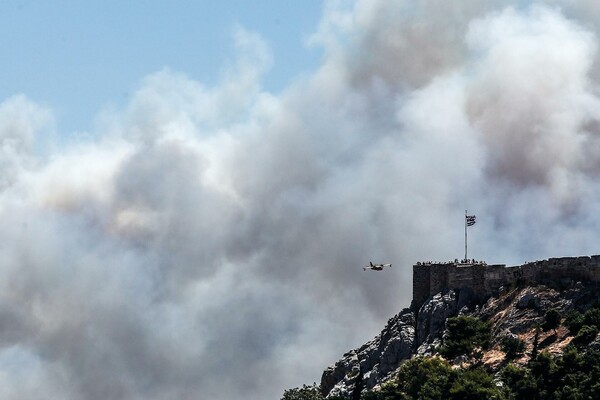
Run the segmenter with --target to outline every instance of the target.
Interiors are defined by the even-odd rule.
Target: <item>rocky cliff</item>
[[[563,317],[576,310],[584,312],[599,300],[598,283],[561,282],[562,287],[536,286],[526,286],[510,288],[500,288],[500,295],[483,300],[466,290],[459,291],[451,290],[438,293],[426,300],[418,310],[407,308],[389,320],[383,331],[372,340],[359,348],[349,352],[323,372],[321,383],[321,391],[328,398],[340,396],[346,399],[359,399],[361,394],[392,378],[401,364],[412,357],[423,355],[428,356],[435,355],[443,341],[447,318],[463,314],[491,322],[492,345],[482,353],[476,362],[491,370],[497,369],[506,364],[507,359],[500,346],[501,340],[508,335],[524,341],[525,349],[522,356],[512,362],[526,363],[536,340],[540,349],[559,355],[573,338],[566,327],[560,326],[555,330],[544,332],[539,328],[544,321],[544,315],[547,310],[556,309]],[[458,365],[476,361],[463,358],[452,361]],[[596,339],[591,346],[600,345]]]

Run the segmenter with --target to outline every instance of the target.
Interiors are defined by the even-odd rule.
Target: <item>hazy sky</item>
[[[0,253],[0,399],[149,399],[278,399],[286,388],[320,380],[321,371],[348,350],[374,338],[390,317],[411,302],[412,264],[421,260],[452,260],[463,255],[464,209],[478,217],[470,231],[469,256],[492,263],[516,264],[550,257],[600,253],[600,74],[598,52],[600,8],[596,0],[511,1],[507,0],[334,0],[322,2],[274,1],[252,6],[247,2],[57,2],[3,2],[0,6]],[[392,268],[379,273],[361,270],[369,261],[394,263]]]

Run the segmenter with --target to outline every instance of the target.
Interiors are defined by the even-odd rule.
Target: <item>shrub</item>
[[[569,400],[600,399],[600,352],[589,348],[584,352],[579,352],[574,346],[568,345],[562,355],[555,359],[547,352],[540,353],[538,359],[530,364],[529,368],[518,368],[510,364],[502,370],[501,375],[504,386],[504,393],[508,399],[553,400]],[[581,328],[582,333],[587,329]]]
[[[593,326],[600,328],[600,309],[596,308],[592,308],[585,312],[585,313],[583,317],[583,323],[584,325]]]
[[[501,342],[501,349],[505,352],[508,359],[512,359],[518,355],[522,354],[525,348],[525,343],[517,337],[511,336],[505,336]]]
[[[598,328],[595,326],[583,325],[576,336],[573,340],[573,343],[578,346],[586,345],[593,341],[596,337],[598,333]]]
[[[550,310],[547,310],[544,317],[544,321],[542,325],[542,330],[547,331],[553,329],[556,334],[556,329],[560,324],[561,320],[561,316],[559,312],[557,310],[553,309],[548,309]]]
[[[456,317],[448,318],[446,325],[447,331],[447,336],[444,344],[440,350],[441,354],[448,358],[453,358],[460,355],[470,355],[476,347],[480,347],[485,348],[489,346],[491,335],[491,328],[489,323],[482,321],[477,318],[468,316],[460,316]]]
[[[310,386],[304,385],[300,388],[294,388],[285,390],[283,396],[281,400],[323,400],[324,398],[321,393],[320,386],[317,386],[315,382],[314,384]]]
[[[505,391],[514,393],[514,398],[519,399],[534,399],[538,392],[537,382],[527,368],[520,368],[512,364],[508,364],[501,372],[501,377],[505,387]]]
[[[495,385],[491,376],[486,371],[481,368],[477,368],[472,370],[464,370],[459,376],[453,384],[450,390],[450,399],[457,400],[471,400],[492,399],[500,397],[500,393],[499,388]]]
[[[425,358],[420,357],[409,360],[400,367],[397,380],[400,397],[387,397],[384,399],[420,399],[443,400],[448,398],[450,386],[456,375],[447,361],[439,358]]]
[[[380,390],[376,391],[371,390],[366,392],[361,398],[361,400],[401,400],[405,399],[400,392],[397,382],[393,381],[389,381],[381,385]]]
[[[577,311],[574,311],[569,314],[565,320],[565,324],[569,330],[569,332],[573,335],[577,335],[579,331],[584,324],[584,317],[581,313]]]

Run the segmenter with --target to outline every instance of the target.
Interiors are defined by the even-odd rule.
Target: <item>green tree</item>
[[[542,325],[542,329],[545,331],[552,329],[556,335],[556,329],[559,325],[560,327],[561,320],[561,316],[559,312],[555,309],[551,309],[547,310],[544,317],[544,321]]]
[[[429,358],[417,357],[406,362],[400,367],[397,380],[398,384],[398,394],[402,397],[389,397],[389,399],[426,400],[444,400],[449,398],[449,390],[456,375],[447,361],[439,358]]]
[[[506,358],[512,359],[521,354],[522,354],[525,348],[525,343],[517,337],[511,336],[504,336],[501,341],[501,348],[506,354]]]
[[[530,363],[536,360],[538,356],[539,346],[539,342],[540,328],[539,324],[535,324],[535,332],[531,355],[530,359]]]
[[[600,352],[597,350],[589,350],[582,354],[580,368],[580,375],[586,376],[585,378],[580,386],[582,393],[585,393],[588,398],[595,399],[600,399]]]
[[[512,364],[508,364],[501,372],[501,378],[504,384],[503,390],[507,398],[512,399],[535,399],[538,393],[537,383],[528,368],[520,368]]]
[[[572,335],[576,335],[584,324],[584,315],[577,311],[572,311],[567,317],[564,322],[567,327]]]
[[[530,363],[530,370],[533,377],[535,379],[538,390],[538,395],[534,398],[542,400],[551,399],[558,382],[556,370],[556,363],[548,351],[542,351],[534,361]]]
[[[585,312],[583,319],[583,325],[594,326],[598,328],[600,328],[600,309],[594,307]]]
[[[283,396],[280,400],[323,400],[324,398],[321,392],[320,386],[317,386],[315,382],[314,384],[310,386],[304,385],[300,388],[294,388],[285,390]]]
[[[366,392],[361,398],[361,400],[402,400],[406,397],[403,397],[398,386],[397,381],[389,381],[381,385],[380,390],[375,391],[371,390]]]
[[[573,343],[578,346],[583,346],[588,344],[592,342],[596,337],[598,333],[598,328],[594,325],[591,326],[587,325],[583,325],[573,340]]]
[[[495,384],[491,376],[486,371],[481,368],[474,368],[476,369],[462,371],[450,389],[450,395],[449,399],[456,400],[470,400],[493,399],[499,399],[502,395],[500,390]]]
[[[476,347],[488,348],[491,338],[491,327],[489,322],[484,322],[477,318],[468,316],[459,316],[457,317],[448,318],[446,325],[447,330],[447,334],[444,345],[440,348],[440,353],[447,358],[453,358],[460,355],[471,355]]]

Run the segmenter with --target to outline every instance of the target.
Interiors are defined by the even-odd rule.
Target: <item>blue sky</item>
[[[52,2],[34,1],[0,2],[0,48],[3,55],[0,61],[0,100],[20,92],[53,110],[60,134],[64,137],[75,131],[91,130],[94,116],[104,107],[118,107],[125,104],[144,76],[166,67],[184,74],[209,86],[217,80],[223,67],[234,57],[232,33],[237,25],[261,35],[271,48],[274,62],[264,81],[265,90],[278,93],[292,77],[314,68],[321,56],[320,48],[306,47],[306,40],[317,27],[322,6],[321,1],[272,0],[253,2],[238,0],[218,1],[69,1],[61,0]]]

